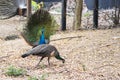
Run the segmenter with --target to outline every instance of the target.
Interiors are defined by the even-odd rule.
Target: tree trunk
[[[27,18],[29,19],[31,15],[31,0],[27,0]]]
[[[75,15],[74,17],[73,30],[77,30],[81,28],[81,24],[82,12],[83,4],[83,0],[76,0]]]

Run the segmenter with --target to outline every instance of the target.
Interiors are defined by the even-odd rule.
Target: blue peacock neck
[[[41,32],[42,33],[40,37],[39,45],[43,44],[47,44],[45,42],[44,30],[43,28]]]

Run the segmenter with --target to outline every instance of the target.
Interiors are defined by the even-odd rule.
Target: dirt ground
[[[55,35],[51,36],[51,40],[50,44],[56,46],[59,51],[61,56],[66,60],[65,64],[62,64],[62,62],[55,59],[56,58],[51,58],[50,63],[51,61],[51,66],[49,67],[47,62],[47,58],[43,60],[40,64],[39,68],[34,69],[34,67],[38,62],[40,57],[30,56],[26,58],[21,58],[21,55],[31,48],[24,40],[19,34],[20,33],[19,29],[21,28],[21,24],[20,17],[15,17],[7,20],[0,20],[0,80],[28,80],[29,75],[30,76],[36,76],[39,80],[43,80],[41,78],[44,74],[44,79],[47,80],[120,80],[120,27],[118,28],[109,29],[103,30],[104,29],[98,30],[91,30],[73,31],[57,32]],[[12,65],[16,67],[21,68],[27,71],[26,75],[16,77],[12,77],[8,76],[5,74],[6,70],[10,65]],[[11,36],[9,35],[15,35],[19,36],[16,39],[12,40],[5,40],[7,36]],[[60,40],[55,40],[60,38],[64,38]]]

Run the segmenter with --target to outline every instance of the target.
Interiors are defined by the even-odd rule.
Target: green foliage
[[[7,69],[6,74],[9,76],[19,76],[25,74],[25,71],[22,69],[16,68],[12,66],[11,66]]]
[[[27,79],[30,80],[46,80],[46,79],[48,76],[48,74],[44,73],[46,74],[43,74],[37,78],[38,77],[32,76],[31,76]]]
[[[48,74],[43,74],[40,78],[40,80],[46,80],[46,77],[48,77]]]
[[[36,3],[36,2],[32,0],[32,7],[35,11],[39,9],[40,9],[40,5]]]
[[[27,79],[30,80],[38,80],[37,77],[33,76],[32,78],[31,76]]]
[[[57,27],[58,26],[56,22],[52,16],[50,15],[48,11],[41,9],[39,10],[38,10],[31,16],[26,25],[23,33],[25,35],[26,39],[29,39],[27,40],[29,44],[30,43],[33,43],[39,40],[41,33],[41,29],[44,28],[45,30],[45,38],[49,40],[51,34],[52,36],[54,34]]]
[[[86,17],[88,17],[92,14],[90,12],[86,12],[83,16]]]

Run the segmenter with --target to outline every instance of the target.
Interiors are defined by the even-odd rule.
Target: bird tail
[[[57,54],[55,56],[56,59],[61,60],[62,60],[63,64],[65,61],[59,54],[59,52],[57,52]]]
[[[23,38],[26,42],[28,45],[33,46],[34,46],[27,38],[23,33],[21,33],[21,37],[23,37]]]
[[[24,54],[20,57],[24,58],[32,54],[29,52],[28,52]]]

